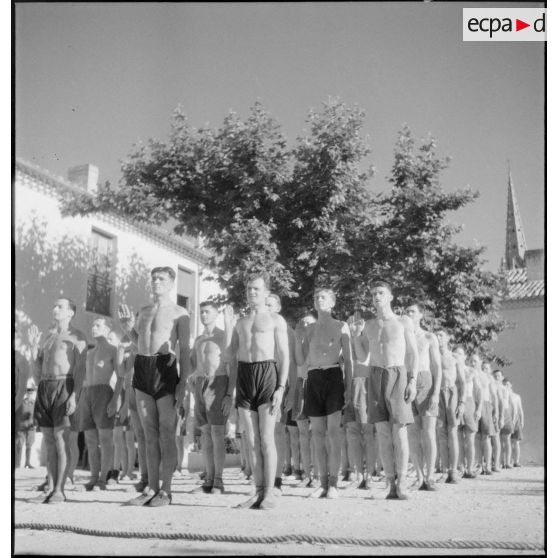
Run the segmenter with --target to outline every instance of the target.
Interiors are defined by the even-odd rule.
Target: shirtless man
[[[321,486],[312,493],[309,497],[325,497],[331,499],[338,498],[337,482],[341,458],[341,411],[351,399],[353,361],[349,327],[346,323],[332,318],[331,313],[336,301],[333,290],[325,288],[316,288],[314,292],[314,305],[318,315],[318,320],[305,329],[306,338],[304,342],[296,341],[300,345],[297,351],[300,355],[303,349],[301,345],[307,345],[306,363],[308,368],[308,378],[306,383],[305,412],[310,419],[314,449]],[[343,358],[343,369],[339,362]]]
[[[281,406],[280,411],[277,415],[277,420],[274,434],[277,451],[277,468],[274,481],[275,495],[281,495],[282,487],[282,479],[283,467],[288,453],[287,440],[287,416],[289,412],[293,407],[297,374],[295,354],[295,338],[294,331],[287,324],[287,331],[289,343],[289,370],[287,383]],[[266,299],[266,306],[269,312],[279,314],[281,311],[281,302],[278,295],[271,293]],[[280,364],[278,358],[275,360]]]
[[[119,316],[123,327],[137,347],[134,363],[134,373],[132,385],[136,394],[136,401],[146,440],[147,466],[149,483],[140,496],[129,502],[131,505],[156,507],[168,505],[172,502],[171,489],[172,476],[176,465],[177,455],[175,440],[175,432],[177,417],[177,407],[183,400],[186,388],[186,380],[190,372],[190,352],[189,348],[190,324],[188,312],[172,300],[176,273],[172,267],[157,267],[151,270],[151,281],[154,303],[141,308],[134,325],[134,315],[126,305],[119,306]],[[180,372],[178,377],[176,347],[177,343]],[[159,487],[160,465],[162,485]]]
[[[524,422],[524,415],[521,398],[518,394],[514,392],[512,382],[508,380],[507,387],[509,391],[510,403],[512,408],[513,424],[513,428],[511,436],[512,448],[512,455],[513,467],[521,467],[520,462],[520,442],[523,436]]]
[[[377,313],[377,317],[366,321],[361,335],[355,337],[356,358],[362,362],[369,358],[371,367],[368,385],[368,421],[376,425],[379,442],[380,455],[389,488],[387,499],[408,499],[406,488],[406,481],[409,453],[407,433],[407,425],[414,422],[412,404],[416,394],[416,384],[418,372],[418,353],[413,323],[408,316],[398,317],[391,308],[393,297],[391,286],[382,280],[371,284],[373,304]],[[410,371],[406,372],[405,361],[409,361]]]
[[[500,431],[502,458],[502,468],[507,469],[512,467],[511,458],[512,449],[511,442],[511,436],[513,429],[514,418],[513,413],[513,408],[510,402],[510,391],[508,387],[510,381],[505,378],[500,370],[494,370],[493,375],[496,380],[502,387],[502,399],[503,425]]]
[[[121,362],[118,361],[117,348],[108,342],[107,337],[111,329],[111,324],[107,318],[97,318],[93,322],[91,331],[95,346],[87,352],[86,361],[86,373],[80,400],[80,430],[84,432],[85,441],[87,446],[91,473],[89,481],[85,485],[85,490],[90,491],[96,488],[106,490],[107,476],[112,467],[114,457],[113,432],[118,396],[111,387],[110,383],[114,373],[118,373]]]
[[[370,480],[375,472],[375,464],[377,460],[374,435],[374,425],[368,422],[367,397],[369,370],[369,360],[361,361],[355,358],[353,365],[353,383],[351,400],[344,410],[344,422],[346,426],[349,461],[352,469],[356,471],[357,477],[356,482],[359,489],[370,489]],[[364,323],[358,311],[348,319],[354,353],[354,340],[362,331]],[[364,473],[364,462],[366,462],[366,477]]]
[[[225,425],[229,416],[223,413],[223,401],[228,391],[228,377],[225,364],[221,359],[221,354],[225,344],[225,331],[215,326],[219,313],[217,306],[213,302],[207,301],[200,304],[200,319],[205,330],[195,340],[191,359],[195,377],[194,395],[195,399],[194,409],[196,424],[201,430],[202,436],[202,451],[206,476],[203,484],[200,488],[203,492],[212,494],[224,493],[223,476],[223,471],[225,459]]]
[[[463,398],[464,404],[463,413],[459,422],[458,433],[461,450],[461,456],[463,467],[463,478],[468,479],[477,478],[474,471],[475,459],[475,437],[478,430],[478,425],[481,414],[481,407],[482,403],[480,385],[478,381],[477,372],[472,368],[466,365],[466,356],[465,351],[462,345],[456,345],[453,350],[453,355],[457,365],[463,369],[464,375]]]
[[[486,371],[489,376],[495,391],[497,408],[494,414],[494,434],[491,438],[493,457],[492,472],[500,472],[501,449],[500,432],[504,424],[504,389],[501,381],[503,376],[500,371],[497,378],[491,370],[491,366],[489,362],[485,361],[483,364],[483,371],[486,367]]]
[[[287,325],[284,319],[278,314],[270,313],[266,306],[266,299],[269,295],[269,276],[264,272],[250,274],[247,279],[246,291],[250,312],[239,319],[233,329],[231,342],[226,355],[226,360],[229,366],[229,386],[224,402],[224,414],[228,415],[232,404],[233,389],[236,385],[236,404],[240,419],[244,427],[256,490],[256,494],[238,507],[267,510],[276,507],[276,499],[273,493],[274,480],[277,466],[277,456],[274,438],[276,415],[280,409],[288,376],[289,356]],[[278,372],[275,362],[277,356],[280,366]]]
[[[494,421],[498,414],[496,389],[492,380],[490,370],[490,366],[482,366],[482,360],[478,354],[474,353],[470,359],[472,367],[476,371],[481,391],[481,413],[478,431],[481,437],[481,454],[480,458],[481,470],[481,475],[492,475],[492,452],[491,437],[495,436]]]
[[[307,479],[306,487],[311,488],[317,488],[317,481],[313,473],[312,466],[316,467],[316,463],[311,438],[310,422],[304,407],[306,387],[308,372],[306,361],[308,351],[307,336],[305,332],[306,328],[317,321],[311,313],[308,313],[299,321],[295,329],[295,358],[297,366],[297,378],[294,396],[293,409],[293,417],[297,424],[299,435],[302,468],[306,475]]]
[[[438,429],[440,441],[439,448],[442,464],[442,470],[447,470],[446,484],[457,484],[457,471],[459,452],[458,434],[457,430],[465,408],[465,373],[463,360],[455,358],[449,349],[449,334],[444,330],[438,330],[436,334],[439,344],[441,356],[441,372],[442,378],[440,392],[438,420]]]
[[[65,501],[64,488],[67,470],[67,453],[65,445],[65,432],[70,426],[70,417],[76,408],[76,399],[75,390],[80,391],[85,369],[85,352],[87,343],[84,335],[70,324],[76,312],[75,302],[67,298],[60,298],[55,301],[53,312],[55,327],[38,351],[33,364],[33,371],[35,383],[38,387],[34,413],[35,418],[42,431],[47,453],[47,470],[49,491],[43,503],[57,503]]]
[[[439,345],[436,335],[423,329],[420,324],[424,314],[424,307],[419,302],[413,302],[407,306],[406,313],[413,322],[418,352],[418,374],[416,388],[416,397],[412,404],[414,417],[414,424],[410,425],[408,432],[409,436],[411,457],[417,473],[417,479],[419,490],[432,491],[436,490],[433,476],[437,452],[436,441],[436,427],[438,412],[440,387],[442,378]]]

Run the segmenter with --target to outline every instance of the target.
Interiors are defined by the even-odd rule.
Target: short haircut
[[[151,276],[152,276],[156,273],[164,273],[168,274],[170,278],[174,281],[176,277],[176,273],[174,269],[168,266],[162,266],[158,267],[154,267],[151,271]]]
[[[505,377],[504,377],[502,381],[503,383],[507,383],[512,384],[511,380],[509,378]]]
[[[499,369],[496,369],[492,371],[492,374],[501,373],[503,372]]]
[[[392,294],[393,294],[393,290],[391,284],[385,281],[381,280],[378,280],[373,282],[370,286],[371,290],[378,287],[383,287],[387,289]]]
[[[98,316],[100,317],[96,317],[93,321],[93,323],[97,321],[103,321],[105,325],[110,329],[108,330],[112,330],[113,324],[112,319],[108,317],[102,316]]]
[[[210,307],[218,311],[218,307],[216,303],[212,301],[207,300],[200,303],[200,309],[206,307]]]
[[[314,290],[314,295],[315,295],[321,292],[327,293],[332,298],[334,305],[336,302],[336,295],[334,291],[330,288],[326,287],[316,287]]]
[[[487,359],[483,359],[482,362],[482,366],[486,365],[490,365],[490,367],[492,363],[488,360]]]
[[[58,297],[57,300],[63,300],[67,301],[68,307],[73,311],[74,315],[75,315],[77,311],[77,307],[74,301],[70,298],[65,296],[60,296],[62,297]]]
[[[278,304],[280,311],[282,307],[280,297],[276,294],[272,293],[270,293],[267,298],[273,298]]]
[[[417,308],[421,314],[424,314],[425,308],[422,302],[420,302],[416,300],[412,300],[404,306],[406,307],[404,308],[408,308],[412,306],[418,307]]]
[[[252,282],[258,279],[262,279],[264,283],[266,290],[270,290],[270,283],[271,283],[269,274],[265,271],[261,270],[262,271],[252,271],[246,274],[245,284],[247,285]]]

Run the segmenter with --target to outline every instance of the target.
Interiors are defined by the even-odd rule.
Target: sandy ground
[[[371,491],[364,491],[341,484],[340,499],[333,501],[304,498],[312,491],[287,479],[277,510],[267,511],[230,509],[250,495],[251,487],[237,468],[225,471],[226,495],[189,494],[201,483],[195,473],[173,481],[173,505],[163,508],[138,508],[123,505],[136,495],[130,481],[109,487],[106,491],[85,492],[68,487],[66,504],[44,505],[34,501],[38,494],[31,489],[44,478],[44,468],[32,470],[17,470],[15,490],[15,524],[28,522],[124,531],[262,536],[290,534],[336,537],[422,541],[470,540],[544,544],[544,469],[540,467],[523,467],[472,480],[463,480],[457,485],[438,484],[437,493],[412,491],[409,501],[385,501],[385,483],[375,482]],[[15,529],[15,554],[112,555],[279,555],[343,554],[347,555],[464,554],[467,550],[444,550],[397,547],[311,544],[306,543],[270,544],[229,543],[89,536],[52,530]],[[469,554],[509,554],[513,551],[493,551],[487,547]],[[86,471],[77,471],[76,484],[81,484],[87,480]]]

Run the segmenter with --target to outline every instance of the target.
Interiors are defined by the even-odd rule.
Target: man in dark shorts
[[[85,441],[87,446],[90,469],[90,479],[85,485],[85,490],[90,491],[96,489],[106,490],[108,474],[112,469],[114,457],[113,432],[118,398],[118,394],[110,387],[111,380],[115,372],[121,374],[117,348],[106,340],[112,325],[108,318],[96,318],[92,325],[92,334],[94,341],[94,347],[88,350],[86,358],[86,374],[80,399],[80,428],[84,433]]]
[[[177,408],[182,402],[186,388],[186,381],[191,369],[189,344],[190,332],[190,320],[187,310],[176,304],[172,298],[176,273],[172,267],[157,267],[151,270],[151,285],[154,302],[142,308],[135,321],[133,313],[126,305],[119,305],[119,316],[123,327],[137,347],[132,385],[136,394],[136,401],[146,440],[148,479],[149,484],[141,495],[128,503],[132,505],[146,505],[152,507],[166,506],[172,502],[171,489],[172,476],[176,465],[177,454],[175,440],[175,433],[177,418]],[[180,377],[177,368],[177,353],[180,370]],[[159,486],[160,475],[162,482]],[[176,354],[177,343],[179,348]]]
[[[250,274],[247,279],[246,293],[250,310],[248,314],[239,319],[233,329],[231,342],[226,354],[226,360],[229,366],[229,386],[224,402],[224,414],[229,415],[232,402],[232,390],[236,385],[236,404],[240,419],[244,427],[257,494],[237,507],[267,510],[276,507],[276,499],[273,493],[274,480],[277,466],[277,456],[274,438],[276,415],[280,410],[289,371],[289,345],[286,321],[278,314],[270,313],[266,305],[266,299],[269,294],[269,276],[264,272]],[[279,372],[274,359],[278,358]]]
[[[314,291],[314,305],[319,319],[304,330],[305,340],[296,351],[300,354],[303,350],[303,345],[307,345],[306,362],[308,369],[305,397],[304,414],[310,418],[316,463],[320,477],[320,487],[310,494],[310,497],[335,499],[339,496],[337,485],[341,456],[342,433],[341,428],[341,413],[351,396],[353,369],[353,361],[349,328],[347,324],[333,318],[331,313],[336,301],[335,294],[331,289],[318,287]],[[339,364],[343,358],[343,367]]]
[[[64,434],[70,425],[70,417],[76,410],[76,397],[74,389],[80,390],[85,371],[85,354],[87,343],[84,335],[70,324],[76,312],[76,304],[69,298],[60,298],[55,301],[53,312],[54,327],[38,351],[33,366],[34,380],[38,386],[34,412],[35,419],[43,434],[47,452],[47,469],[49,492],[43,502],[53,504],[65,501],[64,488],[67,470],[67,454]]]
[[[407,425],[414,422],[413,414],[411,405],[416,393],[416,383],[418,371],[418,353],[413,323],[408,316],[398,317],[391,308],[393,297],[391,285],[383,280],[371,284],[373,304],[378,317],[359,324],[355,332],[354,339],[356,358],[363,363],[369,357],[371,366],[368,387],[368,421],[376,425],[379,444],[380,455],[389,488],[387,499],[408,499],[406,482],[409,454],[407,431]],[[405,367],[405,362],[409,362],[410,372]]]
[[[513,466],[511,459],[512,450],[511,439],[511,435],[513,431],[513,408],[510,401],[509,379],[505,378],[500,370],[494,370],[493,374],[501,384],[503,389],[502,391],[503,419],[503,425],[500,432],[502,455],[502,466],[505,470]]]
[[[497,407],[493,416],[494,428],[494,434],[491,438],[492,449],[493,453],[492,464],[492,472],[500,472],[501,452],[501,447],[500,432],[504,424],[504,389],[501,381],[503,377],[502,373],[498,370],[496,375],[492,371],[490,362],[485,361],[483,364],[483,371],[486,367],[486,373],[490,376],[495,394],[495,399]]]
[[[457,469],[459,454],[458,434],[457,429],[465,408],[464,395],[465,380],[464,375],[464,363],[455,359],[449,348],[449,335],[445,330],[441,329],[435,332],[439,343],[441,358],[441,373],[442,377],[439,402],[438,429],[440,443],[438,447],[443,471],[447,471],[446,484],[457,484]]]
[[[316,472],[317,467],[314,452],[314,445],[311,441],[310,421],[304,412],[304,404],[308,371],[306,360],[308,347],[306,341],[307,337],[304,329],[317,321],[312,314],[308,313],[299,321],[295,329],[295,356],[297,367],[297,378],[295,389],[293,404],[293,415],[298,428],[300,444],[301,460],[303,470],[307,478],[306,487],[311,488],[317,488],[319,485],[319,476]]]
[[[228,377],[226,367],[221,357],[225,346],[225,338],[224,331],[216,326],[216,321],[219,315],[218,307],[213,302],[208,301],[200,303],[200,319],[204,328],[203,332],[195,340],[192,355],[192,366],[195,376],[194,398],[195,396],[194,410],[196,426],[201,429],[202,451],[206,476],[201,491],[210,494],[224,493],[223,474],[225,458],[225,426],[228,416],[223,413],[223,401],[228,389]]]
[[[437,451],[436,436],[436,428],[438,413],[440,387],[442,378],[439,345],[437,337],[421,327],[421,321],[424,315],[424,306],[418,302],[413,302],[406,307],[406,313],[414,324],[414,331],[417,342],[418,358],[418,374],[416,388],[416,396],[412,404],[415,421],[408,429],[411,457],[416,470],[419,490],[435,491],[434,474]]]

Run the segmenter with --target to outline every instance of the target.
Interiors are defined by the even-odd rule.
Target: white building
[[[23,332],[32,323],[45,333],[51,323],[53,301],[63,295],[74,300],[77,306],[77,314],[73,323],[89,337],[92,321],[99,316],[116,317],[118,303],[125,302],[136,310],[150,301],[150,270],[156,266],[171,266],[177,273],[175,296],[177,303],[187,308],[191,316],[192,338],[200,331],[198,304],[219,291],[216,281],[202,280],[209,275],[206,269],[208,254],[193,240],[188,240],[173,234],[164,229],[135,222],[131,218],[108,214],[95,214],[83,217],[62,217],[60,210],[60,199],[72,192],[85,189],[93,193],[97,187],[98,169],[92,165],[84,165],[70,169],[66,180],[18,159],[15,168],[15,297],[16,325],[22,326]]]

